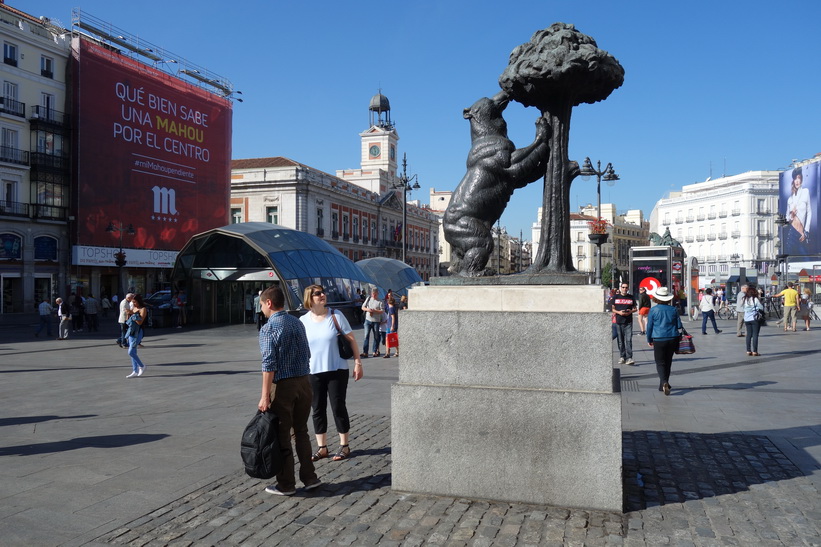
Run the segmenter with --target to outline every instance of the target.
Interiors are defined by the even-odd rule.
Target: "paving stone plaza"
[[[729,321],[719,321],[724,334],[703,336],[692,326],[698,353],[674,359],[671,396],[659,392],[651,351],[637,334],[634,338],[636,367],[622,366],[624,513],[591,512],[579,509],[404,494],[391,490],[390,385],[398,379],[398,359],[365,359],[365,379],[349,386],[352,458],[344,462],[319,461],[316,468],[324,486],[286,499],[264,493],[265,482],[244,476],[239,457],[240,434],[257,407],[260,379],[256,329],[249,324],[210,328],[149,330],[140,354],[147,367],[144,377],[126,380],[131,365],[125,352],[114,343],[115,326],[110,317],[98,334],[78,334],[65,341],[33,337],[36,321],[0,326],[0,545],[482,545],[821,545],[821,420],[821,377],[818,373],[821,329],[786,334],[772,323],[762,331],[759,358],[747,357]],[[460,455],[434,454],[459,466]],[[339,442],[332,426],[328,434],[332,451]],[[479,441],[465,451],[484,449]],[[527,358],[513,352],[510,359]]]

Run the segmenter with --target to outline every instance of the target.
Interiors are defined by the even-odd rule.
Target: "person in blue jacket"
[[[648,345],[654,349],[654,356],[660,383],[659,390],[669,396],[671,389],[669,382],[673,356],[679,344],[680,331],[682,324],[678,312],[671,304],[674,296],[666,286],[656,289],[653,299],[658,305],[652,307],[647,320],[646,334]]]

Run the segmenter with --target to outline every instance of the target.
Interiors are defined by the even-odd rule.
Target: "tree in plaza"
[[[548,28],[535,32],[530,41],[515,48],[510,56],[509,63],[499,79],[499,84],[511,98],[527,106],[537,106],[552,128],[549,144],[550,154],[544,178],[543,213],[539,250],[529,271],[564,272],[576,271],[572,263],[570,239],[570,187],[574,178],[579,175],[578,163],[568,159],[569,132],[572,107],[582,103],[594,103],[605,99],[624,82],[624,69],[614,57],[599,48],[592,38],[576,30],[573,24],[555,23]]]

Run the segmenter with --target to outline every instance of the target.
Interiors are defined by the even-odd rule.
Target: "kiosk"
[[[667,287],[676,294],[676,301],[682,315],[686,314],[687,302],[694,302],[698,285],[698,263],[694,260],[688,260],[683,249],[677,246],[650,246],[648,247],[631,247],[629,254],[629,260],[631,293],[635,295],[639,293],[639,287],[644,287],[647,291],[648,295],[652,297],[657,289],[662,286]]]

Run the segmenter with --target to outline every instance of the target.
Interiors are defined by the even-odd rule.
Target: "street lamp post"
[[[615,172],[611,163],[608,163],[602,171],[601,166],[601,161],[597,161],[596,168],[594,169],[590,158],[586,157],[583,165],[580,171],[580,176],[587,181],[592,176],[597,176],[597,208],[596,213],[597,217],[597,221],[601,221],[601,194],[600,183],[603,178],[611,187],[620,178]],[[602,256],[601,245],[607,241],[607,233],[602,237],[591,237],[601,234],[590,234],[589,237],[596,245],[597,249],[597,264],[595,282],[596,285],[601,285],[602,265]]]
[[[402,172],[393,188],[396,189],[402,189],[403,193],[403,197],[402,204],[403,208],[402,227],[402,259],[403,263],[407,264],[406,256],[407,252],[407,195],[409,191],[417,190],[421,188],[418,182],[418,176],[414,174],[408,178],[407,171],[407,167],[406,154],[403,154],[402,168]],[[413,186],[411,186],[410,182],[413,182]]]
[[[119,252],[115,254],[115,264],[118,268],[118,289],[117,296],[120,301],[124,296],[123,288],[125,284],[123,278],[123,269],[126,264],[126,256],[123,250],[123,233],[130,235],[134,235],[135,231],[132,224],[125,226],[120,222],[116,225],[111,221],[106,229],[106,232],[119,232]]]
[[[783,229],[789,222],[784,214],[776,214],[775,224],[779,226],[779,252],[776,256],[777,266],[778,264],[778,270],[782,270],[781,265],[784,264],[783,270],[784,274],[783,283],[787,283],[788,279],[786,262],[789,255],[786,253],[785,244],[783,236]]]

